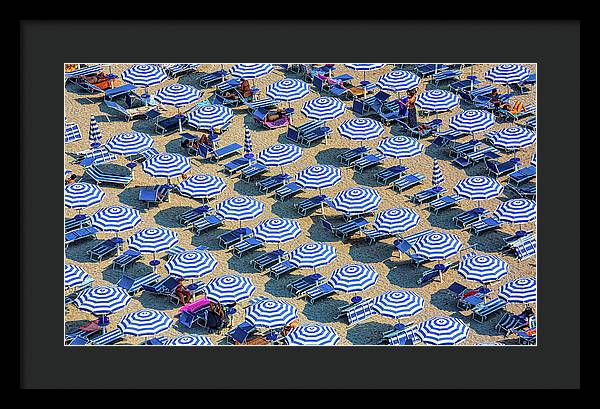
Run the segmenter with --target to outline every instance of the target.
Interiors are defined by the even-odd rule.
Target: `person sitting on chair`
[[[252,93],[249,81],[246,79],[241,78],[241,82],[238,88],[239,91],[243,98],[247,98],[252,96]]]
[[[77,176],[74,174],[70,174],[65,180],[65,185],[67,185],[72,184],[76,182]]]
[[[183,305],[186,305],[190,301],[192,297],[191,293],[183,284],[183,279],[178,279],[179,283],[175,290],[176,295]]]

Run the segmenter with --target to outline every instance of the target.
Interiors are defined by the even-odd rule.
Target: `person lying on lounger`
[[[289,324],[285,326],[284,326],[281,332],[284,337],[287,336],[292,329],[298,326],[298,320],[294,320]]]
[[[65,185],[67,185],[72,184],[76,182],[77,176],[74,174],[70,174],[65,180]]]
[[[85,75],[81,77],[87,82],[91,84],[95,84],[103,82],[108,80],[109,79],[107,75],[103,72],[100,72],[100,73],[92,75]]]
[[[285,110],[281,108],[279,108],[275,111],[269,112],[266,117],[266,121],[269,122],[274,122],[285,117]]]

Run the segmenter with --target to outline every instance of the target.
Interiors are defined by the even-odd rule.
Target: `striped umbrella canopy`
[[[396,290],[394,291],[387,291],[376,297],[373,302],[373,309],[383,316],[396,319],[412,316],[421,312],[424,307],[424,299],[413,291],[403,290]]]
[[[103,231],[119,232],[131,229],[141,222],[141,218],[138,210],[125,206],[110,206],[99,209],[96,213],[91,216],[92,227],[93,226]]]
[[[260,222],[254,229],[254,237],[262,240],[266,242],[277,243],[286,242],[295,239],[301,234],[302,230],[298,222],[289,219],[281,218],[272,218]]]
[[[209,252],[197,250],[189,250],[172,256],[165,265],[165,267],[169,274],[183,279],[193,280],[206,275],[214,271],[218,264],[217,260]]]
[[[138,86],[142,86],[146,88],[153,85],[156,85],[168,78],[167,73],[160,67],[156,65],[146,64],[136,64],[122,72],[121,78],[126,82]]]
[[[457,254],[462,249],[463,245],[458,236],[452,233],[440,232],[431,232],[418,238],[412,246],[415,252],[415,255],[423,257],[429,260],[442,260]]]
[[[392,208],[378,213],[375,218],[373,225],[375,229],[381,232],[391,234],[399,234],[407,231],[417,226],[420,221],[420,217],[414,210],[406,208]]]
[[[182,181],[177,187],[178,191],[182,194],[190,196],[194,198],[207,198],[215,196],[221,193],[226,189],[227,185],[220,177],[209,174],[197,174],[189,177]]]
[[[334,246],[320,242],[311,242],[299,246],[290,252],[288,260],[294,265],[299,268],[311,268],[316,269],[316,267],[320,267],[328,264],[337,258],[336,248]]]
[[[82,267],[72,264],[68,264],[64,263],[64,288],[70,288],[75,287],[84,283],[90,276],[85,271]]]
[[[98,186],[93,184],[79,182],[81,183],[75,183],[65,186],[64,202],[66,207],[70,208],[79,209],[85,208],[96,204],[102,201],[105,196],[105,192],[101,190]]]
[[[250,279],[243,276],[231,274],[225,274],[210,280],[207,284],[205,289],[208,298],[213,301],[222,304],[233,304],[248,298],[252,295],[256,288]]]
[[[441,168],[437,159],[434,159],[433,165],[432,178],[432,183],[435,187],[440,185],[445,181]]]
[[[235,77],[247,79],[255,79],[267,74],[271,72],[274,68],[272,64],[240,63],[232,66],[230,70],[231,75]]]
[[[356,71],[369,71],[381,68],[385,66],[387,64],[377,63],[347,63],[349,64],[344,64],[346,67]]]
[[[176,232],[168,229],[156,227],[153,227],[140,230],[128,238],[128,242],[129,248],[144,253],[152,253],[156,258],[156,253],[162,252],[167,250],[174,246],[178,243],[178,236]]]
[[[193,334],[185,334],[169,339],[165,345],[170,346],[211,346],[215,344],[206,336],[197,335]]]
[[[473,133],[486,130],[495,124],[495,117],[493,113],[482,110],[466,110],[449,118],[449,124],[450,128],[460,131]]]
[[[97,286],[82,290],[74,301],[74,303],[80,310],[92,313],[96,316],[110,314],[115,312],[125,307],[131,300],[131,298],[125,289],[117,286]]]
[[[459,105],[459,97],[456,95],[450,92],[442,90],[430,90],[417,95],[415,102],[415,105],[421,109],[427,111],[439,112],[451,109]]]
[[[118,134],[110,138],[105,145],[108,151],[115,154],[124,155],[133,155],[138,153],[153,146],[154,142],[151,136],[145,133],[137,132],[127,132]]]
[[[381,198],[379,194],[375,189],[359,186],[355,187],[349,188],[337,193],[332,202],[333,202],[335,209],[349,215],[365,213],[371,212],[376,210],[381,202]]]
[[[233,111],[228,107],[221,105],[211,105],[213,104],[199,107],[195,109],[188,114],[188,124],[197,128],[211,130],[225,126],[233,119]]]
[[[347,264],[332,272],[329,282],[333,288],[337,290],[351,293],[365,290],[373,286],[377,281],[378,277],[378,273],[371,265],[363,264]]]
[[[266,166],[281,166],[292,163],[301,158],[303,153],[302,148],[296,145],[290,144],[273,144],[257,154],[257,162],[258,162]]]
[[[309,94],[310,90],[309,84],[302,80],[286,78],[275,82],[266,87],[266,96],[281,101],[294,101],[303,98]]]
[[[177,108],[197,101],[203,94],[203,92],[191,86],[178,83],[175,83],[162,88],[158,90],[155,96],[157,101],[163,104],[176,106]]]
[[[142,164],[142,170],[151,176],[158,177],[166,177],[168,180],[172,177],[180,176],[184,173],[191,171],[191,164],[189,158],[176,153],[162,153],[145,160]]]
[[[537,206],[535,200],[517,198],[508,200],[500,204],[497,208],[494,213],[499,220],[504,222],[520,224],[530,222],[535,220],[537,216]]]
[[[285,326],[298,319],[297,308],[283,301],[267,299],[247,307],[246,312],[245,320],[257,327],[274,328],[280,328]]]
[[[384,133],[384,128],[381,122],[368,118],[353,118],[344,121],[343,123],[339,125],[338,130],[339,134],[348,139],[362,141],[376,138]]]
[[[465,340],[469,333],[470,329],[461,319],[450,317],[435,317],[422,322],[417,329],[417,334],[424,343],[434,345],[455,345]]]
[[[102,135],[94,115],[91,115],[90,118],[89,135],[89,139],[92,144],[97,143],[102,137]]]
[[[501,194],[504,187],[496,179],[485,176],[471,176],[461,180],[455,185],[454,190],[456,194],[471,200],[486,200],[497,196]]]
[[[250,220],[260,215],[264,209],[264,203],[253,198],[245,196],[237,196],[225,200],[216,205],[216,212],[228,220],[239,220],[241,225],[241,220]]]
[[[532,156],[532,158],[530,162],[530,165],[533,166],[537,166],[537,155],[535,152]]]
[[[103,67],[100,65],[92,65],[85,67],[79,68],[75,70],[67,72],[64,73],[65,79],[75,77],[86,75],[91,75],[99,73],[103,71]]]
[[[498,290],[498,296],[510,303],[534,303],[537,299],[537,282],[536,278],[533,277],[529,278],[522,278],[505,283]]]
[[[244,147],[244,157],[248,159],[254,159],[252,142],[250,130],[247,126],[245,126]]]
[[[377,149],[383,154],[400,160],[403,158],[413,157],[422,153],[424,149],[424,145],[414,138],[407,136],[393,136],[380,140]]]
[[[476,281],[485,284],[498,280],[503,277],[508,273],[509,266],[508,263],[493,255],[484,254],[476,255],[472,255],[466,254],[461,260],[458,266],[457,271],[467,279]]]
[[[312,119],[325,121],[337,118],[345,112],[346,108],[345,104],[340,99],[333,97],[317,97],[304,103],[301,109],[301,111],[307,118]]]
[[[419,76],[411,72],[400,70],[394,70],[380,76],[376,84],[380,89],[390,91],[397,92],[413,89],[417,87],[421,80]]]
[[[531,74],[530,70],[523,66],[518,64],[503,64],[494,67],[486,72],[485,77],[488,81],[504,84],[516,83],[521,81],[527,78]]]
[[[339,342],[340,338],[332,327],[320,324],[303,324],[292,329],[285,338],[288,345],[303,346],[331,346],[335,345]]]
[[[330,165],[312,165],[301,170],[296,177],[296,182],[305,188],[314,189],[319,189],[319,191],[324,188],[332,187],[342,179],[341,169]]]
[[[148,309],[142,309],[125,315],[117,325],[117,326],[125,335],[144,336],[155,335],[169,329],[174,321],[165,312]]]
[[[534,132],[526,128],[519,126],[514,126],[505,128],[498,132],[492,134],[490,138],[494,145],[501,148],[515,150],[531,145],[536,142],[537,138]]]

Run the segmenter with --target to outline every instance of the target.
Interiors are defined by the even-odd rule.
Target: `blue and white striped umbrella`
[[[105,192],[103,191],[96,185],[88,183],[73,183],[75,184],[66,185],[64,198],[65,206],[69,208],[80,209],[94,205],[102,201],[105,196]]]
[[[296,145],[290,144],[273,144],[257,154],[257,162],[258,162],[266,166],[281,166],[292,163],[300,159],[303,153],[302,148]]]
[[[104,315],[113,313],[125,307],[131,300],[131,298],[125,289],[117,286],[96,286],[83,290],[74,301],[74,303],[80,310],[89,312],[95,315]]]
[[[335,209],[348,215],[366,213],[371,212],[376,210],[381,202],[381,198],[378,192],[374,189],[360,186],[349,188],[337,193],[332,202],[333,202]]]
[[[163,104],[179,107],[195,102],[203,95],[203,92],[191,86],[177,83],[175,83],[162,88],[158,90],[155,96],[157,101]]]
[[[170,346],[211,346],[215,344],[206,336],[197,335],[193,334],[183,334],[168,340],[165,345]]]
[[[312,165],[301,170],[296,177],[296,182],[305,188],[312,189],[321,189],[331,187],[338,183],[342,178],[341,170],[339,168],[329,165]]]
[[[456,95],[450,92],[442,90],[430,90],[417,95],[415,102],[415,105],[421,109],[427,111],[431,111],[438,112],[448,110],[458,106],[459,102],[459,97]]]
[[[493,255],[482,254],[478,255],[468,255],[468,254],[463,257],[458,266],[457,271],[467,279],[486,284],[498,280],[503,277],[508,273],[509,266],[508,263]]]
[[[168,78],[167,73],[160,67],[156,65],[146,64],[137,64],[123,71],[122,76],[123,81],[138,86],[147,87],[158,84]]]
[[[432,183],[435,187],[440,185],[445,181],[441,168],[437,159],[434,159],[433,165],[432,178]]]
[[[461,180],[455,185],[454,190],[456,194],[471,200],[486,200],[497,196],[501,194],[503,190],[503,186],[496,179],[485,176],[471,176]]]
[[[226,189],[227,185],[220,177],[209,174],[197,174],[189,177],[182,181],[177,187],[178,191],[182,194],[190,196],[194,198],[207,198],[215,196],[221,193]]]
[[[240,78],[249,79],[253,79],[258,78],[271,72],[274,68],[272,64],[243,63],[239,63],[232,66],[230,70],[232,76]]]
[[[156,335],[169,329],[174,321],[165,312],[148,309],[142,309],[125,315],[117,325],[117,326],[125,335],[142,336]]]
[[[503,64],[495,67],[487,71],[484,78],[492,82],[505,84],[516,83],[521,81],[525,79],[531,74],[530,70],[523,66],[518,64]]]
[[[176,232],[164,228],[152,227],[140,230],[128,238],[128,242],[129,248],[144,253],[152,253],[154,254],[165,251],[178,244],[178,236]]]
[[[86,75],[91,75],[99,73],[103,71],[103,67],[100,65],[92,65],[85,67],[79,68],[75,70],[67,72],[64,73],[65,79],[75,77]]]
[[[537,155],[535,152],[532,156],[532,158],[530,162],[530,165],[533,166],[537,166]]]
[[[513,126],[511,127],[505,128],[498,132],[492,134],[490,138],[493,144],[498,147],[506,149],[519,149],[531,145],[537,141],[536,134],[532,131],[526,128],[519,126]]]
[[[233,111],[228,107],[221,105],[205,105],[195,109],[188,114],[188,124],[197,128],[211,130],[223,127],[229,123],[233,118]]]
[[[254,285],[250,279],[243,276],[231,274],[225,274],[210,280],[207,284],[205,290],[208,298],[213,301],[222,304],[230,304],[239,302],[250,297],[256,289]]]
[[[347,64],[343,64],[348,68],[358,71],[369,71],[381,68],[385,66],[385,64],[379,63],[349,63]]]
[[[381,140],[378,145],[377,150],[384,154],[384,155],[398,159],[413,157],[422,153],[424,149],[424,145],[414,138],[406,136],[392,136]]]
[[[85,271],[82,267],[72,264],[68,264],[64,263],[64,288],[70,288],[78,286],[84,283],[90,276]]]
[[[345,104],[340,99],[332,97],[317,97],[304,103],[301,109],[301,111],[307,118],[312,119],[325,121],[337,118],[345,112],[346,108]]]
[[[208,251],[193,250],[189,250],[172,256],[165,265],[166,270],[172,275],[184,279],[193,280],[206,275],[214,271],[218,264],[217,260]]]
[[[376,138],[384,133],[384,128],[381,122],[368,118],[353,118],[345,121],[339,125],[338,130],[339,134],[346,138],[353,140],[359,140],[361,141]]]
[[[421,312],[424,307],[424,299],[413,291],[403,290],[397,290],[393,291],[387,291],[374,298],[372,308],[377,312],[383,316],[396,319],[412,316]]]
[[[288,260],[294,265],[299,268],[314,268],[323,266],[328,264],[337,258],[336,248],[334,246],[320,242],[311,242],[299,246],[290,252],[289,258]]]
[[[285,242],[295,239],[301,234],[302,230],[299,223],[293,220],[282,218],[272,218],[260,222],[254,229],[254,237],[262,240],[266,242],[278,243]]]
[[[498,296],[510,303],[534,303],[537,299],[537,279],[532,277],[533,278],[522,278],[503,284],[498,290]]]
[[[391,234],[399,234],[407,231],[417,226],[420,221],[420,217],[414,210],[406,208],[392,208],[378,213],[375,218],[373,225],[375,229],[381,232]]]
[[[254,159],[252,142],[250,130],[247,126],[245,126],[244,147],[244,157],[248,159]]]
[[[347,264],[332,272],[329,282],[335,290],[347,292],[351,293],[365,290],[375,285],[379,276],[377,272],[371,265],[363,264]]]
[[[413,89],[419,85],[421,78],[415,74],[411,72],[400,70],[394,70],[380,76],[376,84],[380,89],[389,91],[398,92]]]
[[[102,137],[102,135],[94,115],[91,115],[90,119],[89,134],[89,139],[91,143],[94,143],[99,141]]]
[[[459,131],[473,133],[483,131],[494,125],[495,121],[495,117],[493,113],[482,110],[466,110],[449,118],[449,127]]]
[[[449,317],[434,317],[422,322],[417,329],[417,335],[424,343],[434,345],[453,345],[458,344],[466,339],[468,336],[470,329],[463,321],[457,318]]]
[[[239,220],[239,221],[252,219],[260,215],[264,209],[264,203],[253,198],[245,196],[238,196],[224,200],[216,205],[216,212],[228,220]]]
[[[292,329],[285,338],[288,345],[301,346],[332,346],[337,344],[340,340],[340,338],[332,327],[320,324],[303,324]]]
[[[429,260],[442,260],[457,254],[462,249],[463,245],[458,236],[452,233],[440,232],[431,232],[418,238],[414,243],[412,247],[415,255],[423,257]]]
[[[530,222],[535,220],[537,216],[537,206],[535,200],[517,198],[508,200],[500,204],[497,208],[494,213],[500,221],[511,223],[517,223],[517,224]]]
[[[110,206],[99,209],[96,213],[91,216],[92,227],[93,226],[103,231],[119,232],[133,228],[141,222],[141,218],[138,210],[125,206]]]
[[[294,101],[303,98],[309,94],[310,90],[309,84],[302,80],[286,78],[275,82],[266,87],[266,96],[281,101]]]
[[[142,164],[142,170],[151,176],[158,177],[164,177],[169,178],[179,176],[191,170],[191,164],[189,158],[176,153],[163,153],[146,159]]]
[[[108,140],[105,145],[108,151],[114,154],[125,155],[133,155],[138,153],[153,146],[154,142],[151,136],[145,133],[137,132],[128,132],[115,135]]]
[[[283,301],[267,299],[247,307],[246,312],[245,320],[257,327],[274,328],[280,328],[285,326],[298,319],[297,308]]]

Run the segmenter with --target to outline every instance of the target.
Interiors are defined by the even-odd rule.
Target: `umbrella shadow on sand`
[[[142,212],[145,212],[147,209],[139,199],[139,192],[142,187],[129,187],[122,190],[117,196],[120,203],[124,205],[129,206]]]
[[[437,216],[435,213],[431,212],[427,218],[432,227],[436,227],[441,229],[448,230],[459,229],[453,221],[452,222],[453,217],[461,213],[463,210],[459,208],[454,208],[440,212]]]
[[[389,269],[387,276],[388,281],[392,284],[404,288],[418,288],[417,280],[422,277],[422,273],[423,269],[419,268],[415,268],[412,264],[407,261],[403,261],[396,258],[386,260],[384,263]]]
[[[383,333],[391,329],[391,325],[378,322],[370,322],[362,323],[348,329],[346,338],[354,345],[375,345],[379,344],[383,337]]]
[[[476,250],[488,253],[492,253],[497,251],[504,246],[504,242],[503,238],[511,236],[497,231],[496,232],[492,231],[490,232],[485,232],[478,236],[471,234],[467,242],[471,246],[475,246]]]
[[[99,239],[95,239],[80,241],[76,243],[69,244],[66,250],[66,262],[73,261],[83,264],[89,263],[90,264],[94,263],[94,260],[86,253],[96,245],[102,241],[103,233],[100,233],[97,237]],[[85,265],[81,266],[85,269]]]
[[[235,229],[237,226],[230,225],[230,228],[218,228],[204,231],[199,234],[193,234],[191,241],[191,245],[195,247],[202,245],[202,246],[206,246],[209,251],[215,251],[224,250],[219,245],[218,236],[228,232]]]
[[[283,218],[294,219],[301,219],[303,216],[298,213],[295,209],[294,204],[299,202],[304,199],[291,198],[284,201],[276,201],[271,207],[271,212],[275,215]]]
[[[287,287],[288,284],[294,281],[303,277],[305,275],[299,274],[291,274],[291,273],[276,279],[272,278],[267,281],[265,285],[265,291],[272,296],[276,297],[289,298],[293,298],[295,297],[290,291]]]
[[[375,167],[362,173],[357,171],[347,170],[353,173],[352,178],[357,184],[361,186],[376,187],[381,187],[380,183],[376,181],[375,174],[383,168]]]
[[[338,155],[348,150],[347,149],[341,148],[328,148],[318,152],[315,157],[317,163],[323,165],[330,165],[336,167],[342,167],[338,159]]]
[[[456,299],[451,296],[450,292],[446,289],[441,289],[431,294],[430,304],[434,306],[441,311],[456,312],[457,310]]]
[[[318,242],[335,242],[341,240],[331,233],[325,230],[321,223],[320,218],[311,217],[312,221],[311,225],[306,232],[307,236],[313,241]]]
[[[154,219],[157,225],[168,228],[178,228],[182,227],[177,221],[176,219],[178,215],[192,209],[192,207],[188,206],[173,206],[175,207],[170,207],[160,210],[155,214]]]
[[[339,321],[336,317],[339,307],[347,304],[345,301],[329,298],[318,300],[313,304],[306,302],[303,313],[309,320],[321,323],[329,323]]]
[[[362,263],[378,263],[389,259],[391,251],[390,246],[381,242],[370,245],[363,239],[359,240],[355,240],[350,248],[349,253],[350,256],[354,261]]]
[[[233,190],[240,195],[249,196],[261,196],[262,193],[255,184],[254,181],[246,182],[242,180],[237,180],[233,185]]]

